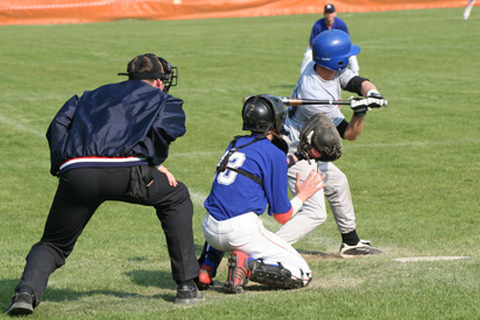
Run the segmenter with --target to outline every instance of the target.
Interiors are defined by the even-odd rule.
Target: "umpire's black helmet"
[[[262,134],[266,132],[271,128],[275,128],[281,135],[284,131],[283,129],[286,116],[286,110],[281,99],[275,96],[267,94],[260,94],[262,95],[251,96],[245,101],[242,109],[243,129]]]

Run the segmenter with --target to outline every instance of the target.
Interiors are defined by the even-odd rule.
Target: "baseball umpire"
[[[342,138],[351,141],[356,140],[363,130],[366,112],[371,108],[377,108],[384,105],[385,101],[378,91],[375,85],[367,79],[355,75],[351,70],[347,69],[350,57],[360,53],[360,48],[352,43],[348,34],[340,30],[332,29],[321,33],[313,41],[313,60],[306,68],[293,91],[291,98],[319,100],[341,100],[342,90],[356,93],[367,98],[365,104],[355,107],[349,123],[337,105],[304,105],[296,107],[290,107],[285,125],[288,135],[284,136],[291,150],[295,150],[299,142],[299,130],[313,114],[323,113],[330,117],[337,128]],[[342,237],[340,252],[341,257],[350,257],[360,255],[381,253],[380,250],[372,246],[370,242],[359,238],[356,230],[355,215],[348,180],[344,173],[333,162],[322,162],[312,163],[305,161],[301,161],[289,168],[289,188],[295,195],[295,184],[297,173],[304,179],[312,169],[319,169],[327,175],[325,188],[305,202],[299,213],[280,229],[276,234],[292,245],[325,221],[326,217],[325,195],[329,201],[333,214]]]
[[[186,133],[183,101],[168,94],[169,89],[177,83],[177,69],[161,58],[153,54],[144,54],[136,57],[127,64],[127,72],[118,75],[128,75],[129,80],[103,86],[91,91],[85,91],[80,98],[76,95],[67,101],[54,118],[47,131],[47,136],[51,153],[51,174],[59,178],[59,185],[48,216],[42,238],[32,248],[26,258],[25,268],[6,313],[11,316],[31,314],[41,301],[50,275],[65,263],[66,258],[70,255],[79,236],[98,207],[107,200],[120,201],[154,207],[164,231],[171,260],[172,276],[178,285],[175,303],[195,303],[203,300],[203,295],[198,291],[195,281],[200,272],[195,253],[192,226],[193,207],[187,187],[174,178],[162,164],[167,158],[170,143]]]
[[[284,240],[265,229],[259,216],[264,213],[268,204],[268,214],[274,217],[278,222],[283,224],[298,211],[304,201],[323,187],[324,176],[314,170],[301,182],[296,180],[296,196],[290,201],[288,197],[287,166],[286,155],[288,147],[280,135],[283,129],[286,110],[280,98],[269,95],[256,95],[246,100],[242,108],[243,130],[251,131],[250,135],[234,137],[217,167],[211,191],[205,202],[205,207],[208,211],[202,225],[202,229],[209,246],[221,252],[232,251],[228,263],[228,278],[225,284],[225,290],[229,293],[243,293],[245,284],[248,280],[283,289],[305,287],[311,279],[311,272],[306,262],[296,250]]]

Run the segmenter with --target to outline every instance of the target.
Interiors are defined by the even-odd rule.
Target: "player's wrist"
[[[303,206],[304,200],[300,199],[301,198],[297,195],[290,200],[292,208],[293,209],[292,216],[294,216],[301,208]]]
[[[366,95],[366,97],[375,97],[380,96],[381,98],[381,93],[380,95],[379,91],[372,89],[368,91]]]
[[[287,162],[288,168],[289,168],[294,165],[295,165],[296,161],[297,162],[301,160],[295,155],[297,154],[289,154],[287,157]]]
[[[292,155],[296,160],[297,161],[308,159],[305,156],[298,151],[295,151],[293,155]]]

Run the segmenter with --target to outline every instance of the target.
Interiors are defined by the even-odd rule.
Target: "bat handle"
[[[288,106],[290,102],[290,99],[287,97],[278,97],[282,102],[285,106]]]

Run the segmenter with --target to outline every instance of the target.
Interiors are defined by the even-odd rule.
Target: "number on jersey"
[[[217,182],[224,185],[228,185],[232,184],[235,180],[238,174],[238,173],[231,170],[228,170],[228,167],[236,169],[242,166],[246,158],[245,154],[238,151],[234,153],[229,157],[229,161],[227,165],[227,170],[218,173],[217,176]],[[227,151],[220,161],[220,163],[223,161],[225,156],[227,156],[228,152],[229,151]]]

